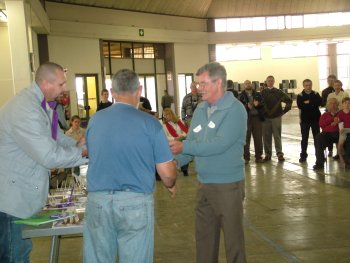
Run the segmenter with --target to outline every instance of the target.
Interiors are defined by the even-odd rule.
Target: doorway
[[[193,74],[191,73],[185,73],[183,74],[178,74],[178,103],[178,112],[181,113],[182,105],[183,98],[189,93],[191,92],[190,86],[193,81]]]
[[[89,120],[96,111],[99,99],[98,84],[98,74],[76,74],[75,79],[77,99],[78,115],[81,119],[82,126],[85,127],[87,126]]]
[[[158,111],[157,106],[157,93],[156,80],[154,75],[139,75],[139,80],[140,84],[143,87],[141,96],[146,97],[149,101],[151,105],[153,113]]]

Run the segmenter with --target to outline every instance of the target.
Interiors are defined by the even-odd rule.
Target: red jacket
[[[322,132],[338,132],[339,130],[338,125],[333,126],[331,123],[334,122],[334,118],[337,117],[337,114],[333,115],[329,112],[325,112],[320,118],[319,123],[320,127],[322,130]]]

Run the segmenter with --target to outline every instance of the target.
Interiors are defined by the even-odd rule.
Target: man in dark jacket
[[[244,159],[247,164],[250,160],[250,145],[251,135],[253,135],[255,154],[255,158],[256,162],[263,162],[262,156],[263,152],[262,130],[264,118],[264,103],[261,94],[253,90],[251,81],[247,79],[244,83],[244,89],[238,97],[245,107],[248,115],[247,124],[246,143],[244,149]]]
[[[264,122],[263,129],[263,133],[265,156],[265,161],[271,160],[272,150],[272,135],[274,138],[275,148],[278,161],[284,161],[284,155],[282,149],[281,135],[282,123],[282,116],[291,109],[292,103],[292,99],[288,95],[281,90],[274,87],[275,80],[273,76],[268,76],[266,80],[267,87],[262,90],[261,94],[264,100],[265,106],[265,112],[266,118]],[[281,103],[285,103],[285,107],[283,109]]]
[[[334,85],[334,81],[337,80],[336,76],[334,75],[329,75],[327,79],[328,87],[323,90],[322,93],[322,107],[325,107],[327,102],[327,98],[329,94],[335,91],[333,87]]]
[[[300,126],[302,138],[301,143],[301,150],[299,162],[305,162],[308,156],[307,152],[309,132],[311,127],[313,137],[315,143],[315,137],[320,131],[319,121],[321,114],[319,108],[322,102],[321,96],[316,92],[312,90],[312,81],[309,79],[305,79],[303,82],[303,86],[304,90],[297,96],[297,105],[300,110]]]

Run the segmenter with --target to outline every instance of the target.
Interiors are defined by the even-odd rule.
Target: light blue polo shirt
[[[98,112],[90,119],[88,127],[86,131],[86,138],[89,155],[89,165],[87,175],[87,186],[89,192],[114,190],[121,191],[129,191],[141,193],[151,193],[154,191],[155,179],[155,165],[158,163],[163,163],[173,159],[166,136],[161,125],[158,120],[147,113],[143,112],[128,104],[118,103]]]

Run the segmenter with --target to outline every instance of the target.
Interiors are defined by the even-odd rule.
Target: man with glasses
[[[218,63],[209,63],[200,68],[197,72],[199,87],[199,92],[202,96],[203,102],[198,105],[192,119],[188,135],[184,141],[169,141],[173,154],[177,154],[176,158],[179,168],[194,159],[196,163],[196,169],[199,183],[197,193],[196,222],[196,236],[197,262],[204,263],[218,262],[218,258],[221,228],[223,229],[227,262],[246,262],[243,226],[243,208],[242,204],[244,196],[244,163],[242,158],[247,126],[247,114],[243,105],[234,97],[232,93],[226,90],[226,69]]]
[[[186,95],[183,99],[181,111],[181,116],[182,120],[186,123],[187,126],[189,126],[193,115],[196,108],[201,99],[200,94],[198,94],[197,88],[197,84],[196,82],[192,82],[190,87],[191,91],[190,93]]]

